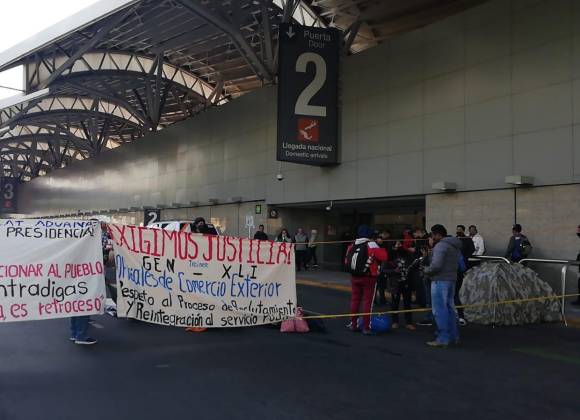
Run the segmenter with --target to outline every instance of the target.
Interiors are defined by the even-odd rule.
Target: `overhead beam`
[[[346,36],[344,46],[344,51],[348,54],[356,37],[358,33],[362,23],[361,21],[357,19],[348,29],[346,33]]]
[[[59,132],[53,133],[30,134],[4,138],[0,138],[0,147],[12,143],[34,142],[50,144],[53,140],[58,140],[62,145],[69,141],[73,143],[76,149],[80,150],[89,151],[90,149],[90,144],[86,139],[74,136],[70,131],[68,134]]]
[[[268,65],[272,74],[276,73],[275,72],[274,65],[274,57],[272,41],[271,25],[269,13],[269,8],[271,4],[272,0],[260,0],[261,14],[263,36],[265,53],[267,62]]]
[[[49,77],[38,86],[39,90],[48,86],[66,70],[72,66],[81,56],[93,48],[106,37],[109,32],[123,22],[127,17],[133,13],[134,8],[132,7],[110,21],[109,24],[100,29],[95,35],[82,45],[73,53],[69,57],[64,63],[53,71]]]
[[[103,92],[99,90],[95,89],[76,82],[74,80],[70,80],[66,79],[68,80],[63,81],[62,86],[67,84],[73,87],[82,93],[83,92],[94,98],[98,98],[102,99],[126,109],[130,113],[137,119],[141,121],[145,125],[150,124],[145,115],[144,115],[132,105],[127,101],[121,97],[115,94]]]
[[[79,116],[87,118],[91,118],[95,115],[104,120],[107,119],[118,122],[119,124],[128,125],[134,128],[141,129],[141,126],[137,123],[128,120],[120,116],[99,111],[94,111],[82,109],[57,109],[53,110],[49,110],[37,113],[27,114],[21,117],[14,123],[21,125],[29,125],[40,126],[33,122],[26,122],[29,120],[35,121],[40,120],[44,117],[46,121],[40,121],[40,123],[53,124],[54,118],[56,116]]]
[[[286,0],[286,3],[284,7],[283,13],[283,17],[282,22],[284,23],[288,23],[290,22],[295,11],[297,4],[298,6],[297,0]]]
[[[253,48],[248,43],[238,28],[235,28],[232,24],[221,17],[215,14],[197,0],[176,0],[190,11],[196,14],[228,35],[234,45],[242,55],[246,58],[258,77],[269,82],[273,82],[273,76],[271,72],[265,65],[257,55]]]

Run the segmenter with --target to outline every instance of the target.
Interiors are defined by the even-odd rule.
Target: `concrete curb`
[[[332,283],[316,281],[303,279],[298,279],[297,277],[296,281],[297,285],[301,285],[306,286],[322,288],[335,290],[343,292],[351,292],[351,286],[343,285]]]

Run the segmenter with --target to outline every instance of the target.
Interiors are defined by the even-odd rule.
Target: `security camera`
[[[280,181],[284,180],[284,175],[282,173],[278,173],[276,176],[276,178],[279,182]]]

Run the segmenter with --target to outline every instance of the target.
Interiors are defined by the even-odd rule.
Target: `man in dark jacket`
[[[253,239],[262,240],[267,240],[269,239],[267,234],[264,231],[264,225],[259,225],[258,229],[255,233]]]
[[[431,277],[431,290],[432,310],[438,331],[436,339],[426,343],[432,347],[445,348],[452,344],[459,344],[459,334],[454,303],[455,284],[457,280],[458,263],[461,256],[462,243],[459,239],[447,235],[447,231],[444,226],[437,224],[431,228],[433,238],[436,243],[429,266],[425,268],[424,273]]]
[[[458,276],[455,291],[455,305],[461,305],[459,297],[459,292],[462,286],[465,269],[468,269],[472,267],[469,260],[473,255],[475,251],[475,246],[472,238],[465,235],[465,231],[466,229],[464,225],[457,225],[456,230],[456,237],[461,240],[462,246],[461,251],[464,264],[458,270]],[[462,308],[458,309],[459,324],[463,326],[468,325],[464,317],[464,312]]]
[[[519,223],[512,226],[512,235],[509,242],[505,257],[509,259],[513,262],[518,262],[523,259],[528,257],[531,251],[532,247],[531,243],[527,237],[522,233],[522,227]]]

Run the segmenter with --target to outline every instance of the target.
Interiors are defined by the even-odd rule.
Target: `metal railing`
[[[563,319],[565,325],[568,326],[565,313],[566,297],[565,299],[566,291],[566,280],[568,268],[571,266],[580,266],[580,262],[568,260],[546,259],[526,258],[519,261],[522,265],[528,262],[534,262],[552,264],[562,264],[561,273],[561,288],[560,292],[561,296],[561,311]]]
[[[471,261],[491,260],[493,260],[505,262],[509,264],[511,264],[511,261],[504,257],[496,256],[473,256],[468,259]]]

